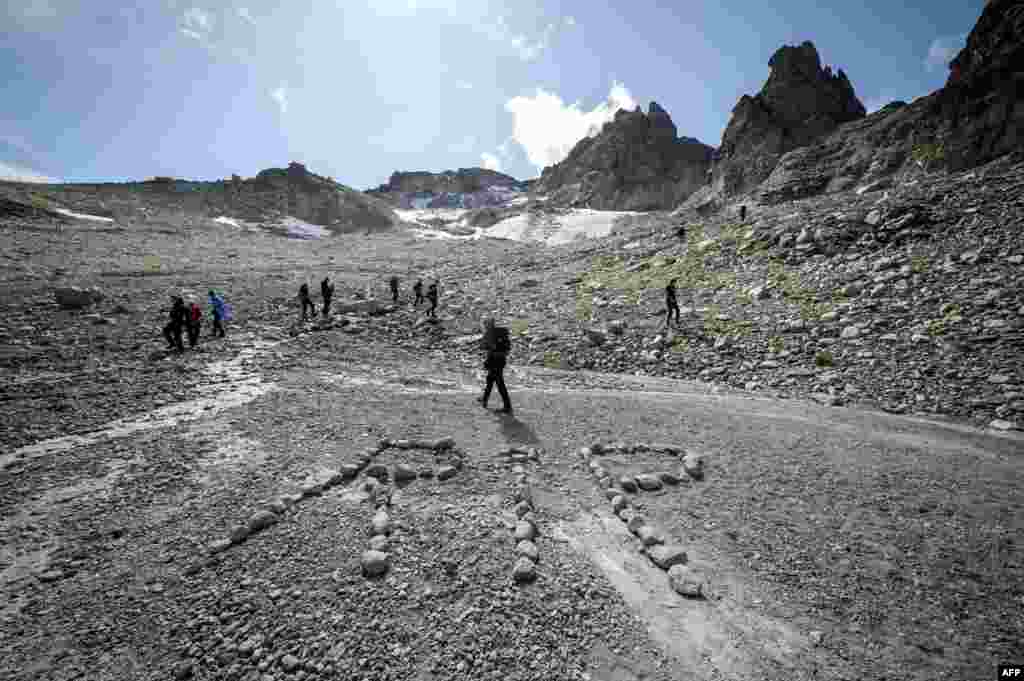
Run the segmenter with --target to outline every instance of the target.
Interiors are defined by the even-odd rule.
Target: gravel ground
[[[516,411],[513,417],[487,412],[473,401],[479,389],[479,360],[470,338],[483,311],[573,304],[555,291],[590,259],[592,243],[545,251],[534,245],[486,241],[445,244],[393,234],[302,243],[253,233],[242,243],[227,230],[178,235],[11,223],[3,225],[2,330],[6,344],[0,432],[0,588],[4,589],[0,672],[11,679],[481,679],[807,679],[974,678],[1019,652],[1022,591],[1021,437],[896,415],[815,405],[717,384],[524,365],[530,343],[579,325],[569,312],[518,338],[508,379]],[[623,496],[706,574],[706,599],[687,599],[674,592],[664,571],[652,566],[577,452],[582,445],[668,442],[706,455],[705,478]],[[222,543],[256,512],[361,458],[383,438],[436,438],[452,436],[465,464],[452,479],[422,478],[390,489],[389,571],[382,578],[363,578],[359,567],[381,491],[367,492],[365,472],[272,513],[277,522],[227,549]],[[299,324],[293,296],[301,281],[332,273],[340,300],[352,299],[371,283],[381,292],[388,272],[433,272],[443,281],[441,320],[431,324],[406,307],[382,316]],[[223,288],[238,314],[224,341],[204,341],[200,351],[167,356],[158,336],[171,290]],[[534,582],[515,583],[516,490],[523,475],[531,492],[539,555]],[[62,312],[52,302],[51,286],[64,282],[101,287],[108,297],[94,311]],[[636,451],[598,456],[618,476],[678,467],[669,454]],[[431,451],[388,449],[374,460],[436,470],[448,461]],[[507,272],[548,282],[536,288],[493,287]],[[539,448],[538,460],[514,463],[500,453],[510,447]],[[146,254],[159,260],[161,271],[147,270]]]

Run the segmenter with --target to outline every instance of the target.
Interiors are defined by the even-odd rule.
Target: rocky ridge
[[[340,232],[390,229],[401,221],[387,204],[336,182],[331,178],[313,174],[301,163],[292,163],[286,168],[267,168],[248,180],[238,176],[218,181],[192,181],[163,177],[144,182],[90,184],[82,183],[49,185],[41,184],[0,183],[0,195],[17,204],[36,207],[51,212],[58,208],[112,219],[119,228],[140,224],[180,227],[198,224],[201,220],[226,217],[257,224],[272,223],[288,216]]]

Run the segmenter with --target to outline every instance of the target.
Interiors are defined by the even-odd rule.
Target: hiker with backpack
[[[187,313],[183,299],[179,296],[172,296],[172,306],[169,315],[169,321],[163,330],[163,334],[168,344],[168,350],[175,350],[180,353],[184,351],[182,339],[182,335],[186,321]]]
[[[228,307],[223,298],[211,289],[208,294],[213,320],[213,324],[211,332],[211,336],[225,338],[226,334],[222,321],[229,319],[230,316]]]
[[[311,310],[311,314],[315,320],[317,312],[315,306],[310,297],[310,291],[307,283],[303,283],[300,287],[298,296],[302,309],[302,321],[307,321],[307,309]]]
[[[677,279],[673,278],[668,284],[665,289],[666,295],[666,327],[670,324],[674,310],[675,315],[676,325],[680,324],[680,310],[677,299],[676,292],[676,283]]]
[[[511,348],[511,342],[508,328],[495,326],[494,318],[487,318],[484,322],[484,332],[481,344],[486,354],[484,366],[487,372],[486,383],[482,397],[478,398],[478,402],[486,409],[492,388],[496,385],[500,396],[503,402],[503,408],[497,411],[501,413],[512,414],[512,408],[508,392],[504,381],[503,374]]]
[[[414,303],[414,307],[418,307],[419,304],[424,301],[423,290],[423,284],[422,279],[418,279],[413,287],[413,291],[415,296]]]
[[[200,306],[193,297],[188,307],[187,327],[188,331],[188,336],[190,349],[196,348],[200,336],[202,312]]]
[[[433,280],[429,286],[426,295],[427,299],[430,303],[430,307],[427,311],[427,315],[431,317],[436,317],[436,311],[438,303],[438,285],[436,280]]]
[[[333,294],[335,289],[334,285],[329,282],[329,277],[325,277],[321,282],[322,306],[322,314],[325,319],[329,316],[329,311]]]
[[[399,281],[398,276],[392,275],[389,280],[389,284],[392,296],[393,303],[397,304],[398,300],[399,292]]]

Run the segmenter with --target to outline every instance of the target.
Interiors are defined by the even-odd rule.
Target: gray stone
[[[656,491],[662,489],[663,485],[658,476],[654,474],[644,473],[635,476],[637,485],[642,489],[648,491]]]
[[[454,438],[450,437],[444,437],[437,440],[432,443],[430,448],[436,451],[442,451],[454,448],[455,444]]]
[[[390,540],[385,534],[374,534],[369,541],[369,548],[374,551],[385,552],[390,548]]]
[[[660,480],[664,483],[668,485],[678,485],[680,482],[680,478],[676,473],[669,471],[661,471],[657,473]]]
[[[524,500],[517,503],[514,509],[518,518],[521,518],[532,510],[530,503]]]
[[[455,476],[458,470],[453,466],[447,465],[439,468],[437,472],[437,479],[443,481],[447,480]]]
[[[632,493],[637,492],[638,488],[637,482],[632,476],[621,476],[619,479],[619,485],[625,492]]]
[[[58,305],[65,309],[81,309],[95,304],[103,300],[103,294],[97,289],[85,289],[71,286],[73,287],[61,287],[54,290],[54,298]]]
[[[391,530],[391,524],[390,519],[386,511],[380,509],[374,515],[371,522],[372,533],[375,535],[388,534]]]
[[[288,507],[282,498],[276,498],[265,503],[265,508],[270,511],[278,515],[284,514]]]
[[[845,340],[856,339],[861,335],[861,329],[857,326],[850,325],[844,328],[841,333],[841,338]]]
[[[302,663],[297,657],[291,654],[287,654],[282,657],[280,662],[283,669],[289,673],[293,672],[299,668]]]
[[[394,466],[393,473],[395,481],[407,481],[417,479],[417,473],[415,469],[408,465],[399,463]]]
[[[390,566],[388,553],[372,550],[368,550],[362,554],[361,563],[363,574],[368,577],[373,577],[382,575],[387,572]]]
[[[258,532],[274,524],[278,521],[278,516],[270,510],[263,510],[254,514],[249,518],[248,527],[250,534]]]
[[[239,544],[245,541],[248,537],[250,533],[247,525],[237,525],[232,530],[230,534],[230,541],[234,544]]]
[[[355,464],[344,464],[340,466],[339,471],[344,479],[351,479],[357,476],[360,470],[359,466]]]
[[[533,581],[536,577],[536,567],[533,561],[526,557],[520,557],[516,562],[513,569],[513,579],[518,583],[523,583]]]
[[[629,503],[626,498],[620,495],[616,495],[611,501],[612,508],[614,513],[618,513],[622,509],[627,507]]]
[[[1000,419],[996,419],[989,423],[989,427],[997,430],[1006,431],[1013,430],[1017,427],[1015,423],[1005,420]]]
[[[664,544],[664,539],[661,533],[656,529],[649,525],[641,525],[636,532],[636,535],[641,541],[644,546],[650,546],[658,544]]]
[[[365,472],[367,476],[376,478],[380,480],[386,480],[388,476],[388,467],[381,463],[372,463],[366,467]]]
[[[522,540],[517,543],[516,547],[516,551],[518,555],[528,558],[533,562],[537,562],[539,558],[539,550],[534,542],[527,540]]]
[[[681,546],[661,544],[653,546],[648,549],[647,554],[650,560],[659,567],[665,570],[669,569],[673,566],[687,563],[687,555],[685,551]]]
[[[535,531],[533,524],[525,520],[518,520],[515,526],[514,535],[515,541],[532,540],[535,533]]]
[[[434,472],[432,468],[428,467],[423,467],[419,472],[419,477],[427,479],[434,477]]]
[[[639,532],[640,528],[646,524],[646,519],[638,513],[634,513],[626,522],[628,530],[634,534]]]
[[[324,486],[322,482],[311,482],[306,484],[301,488],[300,492],[303,498],[323,495],[322,494],[324,490]]]
[[[683,468],[690,477],[699,480],[704,477],[704,456],[698,453],[688,450],[683,459]]]
[[[671,587],[679,594],[691,598],[698,598],[702,597],[704,589],[704,578],[700,571],[688,565],[677,563],[668,568],[668,575]]]

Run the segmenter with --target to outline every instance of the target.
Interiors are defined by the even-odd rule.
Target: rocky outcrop
[[[947,133],[942,141],[944,161],[952,171],[971,167],[1024,147],[1024,72],[1019,65],[1024,62],[1024,5],[1018,0],[990,0],[968,38],[966,46],[950,64],[950,74],[946,85],[938,94],[935,105]]]
[[[557,204],[614,210],[649,210],[672,208],[704,184],[713,149],[692,138],[680,138],[669,114],[653,101],[645,115],[638,107],[634,112],[618,111],[613,120],[605,124],[598,135],[580,140],[564,160],[545,169],[532,191],[547,195]]]
[[[738,194],[748,190],[768,177],[784,153],[809,144],[832,131],[843,123],[865,117],[865,108],[857,98],[852,85],[843,70],[833,73],[830,67],[823,67],[817,50],[811,41],[797,46],[783,46],[770,59],[771,74],[758,95],[742,97],[733,110],[733,115],[724,133],[713,170],[712,192],[722,195]]]
[[[986,7],[960,54],[951,63],[949,80],[941,90],[907,105],[897,101],[864,119],[842,125],[821,141],[790,152],[783,156],[758,192],[761,202],[776,203],[844,189],[878,190],[934,170],[958,171],[988,162],[1024,146],[1024,81],[1018,65],[1024,57],[1024,8],[1011,0],[993,0]]]
[[[451,193],[471,193],[481,191],[493,186],[512,187],[520,184],[516,179],[508,175],[489,169],[474,167],[436,173],[424,171],[403,172],[395,171],[390,177],[388,183],[370,191],[410,193],[426,192],[434,194]]]

